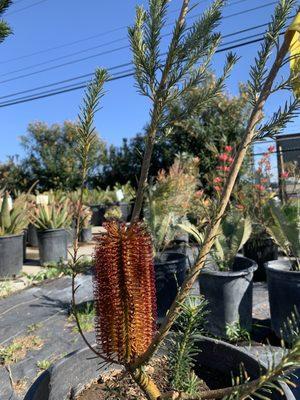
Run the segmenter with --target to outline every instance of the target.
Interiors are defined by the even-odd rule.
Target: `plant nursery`
[[[1,83],[0,210],[0,400],[247,400],[300,400],[300,3],[296,0],[278,0],[270,2],[259,0],[113,0],[107,4],[94,0],[84,2],[63,0],[0,0]]]

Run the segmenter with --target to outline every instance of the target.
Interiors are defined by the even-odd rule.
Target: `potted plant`
[[[111,205],[113,206],[108,207],[104,214],[104,219],[107,220],[113,220],[111,219],[121,220],[123,215],[122,211],[120,207],[116,205]]]
[[[85,189],[84,192],[84,200],[86,205],[90,206],[92,211],[91,224],[94,226],[101,226],[105,220],[104,215],[108,207],[109,207],[113,204],[114,198],[113,194],[109,187],[104,190],[99,188],[91,190]]]
[[[92,213],[91,209],[87,206],[83,206],[81,209],[80,216],[80,232],[79,241],[83,243],[88,243],[92,241],[93,240],[92,227],[91,223]]]
[[[114,193],[116,204],[120,207],[122,214],[122,221],[128,222],[130,219],[132,214],[133,208],[133,201],[135,197],[135,190],[130,183],[131,182],[126,182],[128,183],[122,185],[118,184],[117,183],[114,187]]]
[[[41,264],[49,264],[67,260],[67,233],[66,229],[70,226],[72,218],[71,214],[69,212],[69,205],[67,201],[65,204],[57,204],[53,203],[49,205],[45,205],[43,204],[37,205],[32,215],[32,221],[38,230],[38,244]]]
[[[155,184],[149,184],[144,207],[144,218],[152,234],[155,258],[155,269],[158,315],[159,321],[165,316],[175,298],[179,288],[183,282],[187,271],[187,262],[186,249],[189,239],[188,234],[179,227],[180,224],[189,224],[186,216],[197,184],[198,166],[199,160],[185,154],[177,156],[169,171],[161,170],[158,175]]]
[[[266,230],[264,226],[263,208],[268,201],[274,197],[276,193],[271,189],[270,185],[272,176],[271,171],[271,155],[274,153],[275,147],[271,145],[258,161],[258,167],[252,172],[253,168],[251,166],[251,172],[248,180],[242,179],[237,195],[240,204],[251,218],[252,224],[252,232],[251,236],[244,246],[243,251],[244,256],[254,260],[258,263],[258,268],[254,275],[254,280],[259,281],[266,281],[266,274],[264,264],[268,261],[278,259],[278,246]]]
[[[199,276],[199,280],[200,292],[208,302],[207,328],[210,333],[218,337],[227,337],[227,328],[234,324],[238,324],[243,329],[251,332],[252,322],[252,305],[253,283],[253,274],[257,267],[255,262],[238,254],[239,251],[250,237],[251,233],[251,223],[249,217],[244,217],[240,211],[233,208],[228,214],[221,224],[220,230],[216,238],[214,248],[211,254],[211,258],[201,272]]]
[[[147,126],[144,155],[132,217],[129,225],[114,220],[107,223],[106,232],[99,237],[94,258],[95,264],[93,277],[95,305],[96,347],[89,342],[80,328],[76,305],[77,247],[76,242],[71,265],[72,273],[72,308],[79,331],[84,341],[97,358],[101,365],[120,365],[126,377],[130,376],[146,399],[151,400],[226,398],[241,399],[258,396],[276,398],[275,388],[280,383],[290,381],[286,375],[299,366],[300,352],[300,338],[296,340],[292,348],[283,358],[278,366],[272,366],[257,379],[251,381],[241,366],[239,376],[231,387],[218,387],[216,392],[200,385],[196,375],[197,363],[191,370],[183,368],[197,362],[197,350],[186,341],[187,336],[195,339],[193,327],[197,320],[197,306],[186,313],[186,301],[192,287],[205,265],[229,203],[232,191],[248,148],[257,137],[263,138],[283,128],[299,108],[299,102],[288,105],[268,123],[260,125],[263,107],[270,94],[276,90],[275,81],[280,68],[285,64],[288,51],[295,34],[298,41],[300,14],[285,36],[282,46],[277,42],[288,18],[294,11],[295,1],[283,0],[278,4],[252,71],[249,87],[251,109],[241,142],[236,153],[212,219],[206,230],[198,258],[187,275],[160,328],[156,328],[155,279],[152,239],[143,222],[139,219],[144,200],[144,192],[147,182],[152,153],[157,137],[169,127],[166,111],[171,103],[202,83],[206,76],[207,66],[220,40],[220,36],[214,34],[214,28],[221,18],[222,1],[217,1],[188,30],[186,22],[190,4],[189,0],[183,0],[166,57],[161,57],[160,41],[167,14],[168,0],[151,0],[147,11],[138,7],[135,25],[129,29],[129,36],[134,53],[135,75],[139,90],[151,100],[150,122]],[[168,336],[171,329],[180,314],[190,318],[183,328],[178,355],[181,360],[189,362],[179,362],[180,370],[189,374],[191,386],[177,386],[162,387],[157,383],[163,371],[162,364],[155,365],[156,375],[152,375],[147,365],[159,347]],[[97,69],[95,80],[89,85],[79,120],[77,148],[82,168],[82,191],[88,175],[91,147],[95,137],[93,118],[103,92],[103,84],[108,78],[106,71]],[[223,88],[224,80],[237,58],[229,54],[224,70],[224,75],[200,97],[189,105],[189,112],[192,116],[207,106],[210,99],[215,97]],[[82,385],[88,384],[82,374],[87,370],[77,359],[75,375]],[[213,345],[206,354],[207,358],[215,356],[219,363],[223,363],[223,352],[215,354]],[[49,375],[43,377],[43,389],[54,388]],[[214,383],[218,386],[220,375],[214,375]],[[231,360],[235,360],[239,350],[231,353]],[[273,64],[269,58],[274,48],[275,54]],[[185,378],[178,380],[183,385],[188,382]]]
[[[23,266],[23,240],[24,230],[28,224],[28,211],[25,196],[21,195],[13,202],[8,192],[7,191],[2,195],[0,205],[1,205],[0,212],[0,279],[18,276]]]
[[[283,337],[288,340],[288,336],[284,329],[287,319],[296,313],[300,313],[300,297],[299,293],[300,283],[300,224],[299,199],[296,204],[289,203],[285,205],[277,204],[271,200],[268,205],[264,208],[265,224],[267,230],[282,251],[286,255],[287,259],[281,259],[267,262],[265,266],[266,268],[269,296],[272,328],[278,337]]]

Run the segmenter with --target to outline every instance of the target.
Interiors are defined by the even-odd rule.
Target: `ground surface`
[[[71,280],[68,276],[31,287],[9,296],[0,300],[0,349],[6,349],[6,353],[2,351],[2,367],[0,350],[0,400],[21,400],[29,387],[38,375],[51,364],[63,356],[73,351],[84,347],[84,343],[74,329],[74,325],[70,321],[69,312],[71,292],[70,288]],[[265,283],[254,283],[253,317],[260,323],[268,323],[269,313],[267,289]],[[90,275],[79,275],[78,280],[79,288],[77,294],[77,303],[83,303],[92,299],[92,283]],[[267,359],[262,349],[253,347],[249,350],[260,358]],[[92,251],[92,246],[85,246],[81,251],[85,254],[90,255]],[[94,333],[86,333],[90,341],[94,342]],[[193,291],[198,292],[197,284]]]

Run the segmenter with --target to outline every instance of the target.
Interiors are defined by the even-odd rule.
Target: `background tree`
[[[26,156],[22,163],[22,166],[26,172],[27,177],[30,177],[30,183],[34,182],[38,180],[38,188],[42,190],[54,189],[60,189],[71,190],[80,186],[80,165],[75,156],[75,146],[76,124],[66,120],[62,125],[54,124],[50,126],[42,122],[37,122],[29,124],[26,135],[21,136],[21,143],[26,152]],[[99,168],[104,147],[104,142],[97,136],[91,156],[91,167],[88,180],[95,172]]]
[[[169,109],[169,116],[173,129],[168,135],[159,135],[154,146],[149,176],[156,176],[159,170],[170,168],[174,161],[174,154],[187,153],[199,157],[200,161],[199,171],[201,180],[205,182],[205,175],[216,167],[218,160],[215,156],[225,145],[232,144],[237,146],[245,130],[245,126],[249,109],[248,99],[245,89],[242,85],[238,96],[231,96],[225,92],[222,93],[213,100],[209,107],[197,115],[189,115],[190,105],[201,96],[201,92],[205,93],[206,88],[200,87],[189,92]],[[105,150],[102,173],[94,178],[94,184],[105,187],[116,182],[125,183],[128,179],[135,186],[140,172],[141,156],[144,152],[144,134],[138,134],[129,141],[124,138],[121,147],[111,146]]]

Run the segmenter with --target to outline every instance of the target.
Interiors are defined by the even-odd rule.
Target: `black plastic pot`
[[[25,263],[26,259],[26,253],[27,241],[27,237],[28,229],[24,229],[23,234],[23,263]]]
[[[68,399],[71,393],[72,398],[76,397],[83,389],[87,385],[92,381],[97,379],[109,369],[101,364],[99,358],[95,358],[93,353],[86,348],[70,354],[41,374],[30,388],[23,400],[63,400]],[[208,338],[202,338],[198,343],[199,351],[196,357],[196,366],[195,371],[201,365],[203,369],[208,368],[220,374],[225,375],[229,382],[228,386],[231,386],[231,370],[238,376],[240,373],[239,366],[242,364],[252,379],[258,378],[261,371],[265,371],[265,367],[258,362],[257,359],[248,353],[226,343]],[[295,398],[287,386],[283,384],[282,388],[284,392],[282,396],[276,392],[270,396],[270,400],[295,400]],[[108,368],[111,370],[118,368],[113,365]]]
[[[79,238],[80,242],[87,243],[91,242],[93,239],[92,231],[92,227],[87,227],[89,228],[82,228],[80,233],[80,237]]]
[[[23,233],[15,235],[0,236],[0,279],[11,278],[18,276],[21,271],[23,264]]]
[[[29,224],[28,228],[27,237],[27,241],[29,246],[34,247],[38,247],[38,238],[37,229],[33,224]]]
[[[172,304],[177,294],[178,288],[182,285],[187,271],[186,258],[184,254],[177,252],[178,253],[170,252],[164,252],[159,258],[155,260],[155,270],[156,286],[157,306],[158,318],[160,319],[165,317],[167,312]]]
[[[68,227],[70,228],[65,228],[67,235],[67,246],[68,248],[73,246],[74,241],[76,233],[76,231],[75,227]]]
[[[121,216],[122,221],[127,222],[130,220],[133,210],[133,203],[121,202],[116,205],[119,206],[122,214],[122,218]]]
[[[300,272],[290,270],[291,266],[289,260],[275,260],[265,264],[266,269],[268,286],[272,328],[277,336],[281,338],[281,330],[288,319],[295,310],[296,307],[300,315]],[[288,341],[288,336],[284,333],[283,337]]]
[[[254,274],[254,281],[266,281],[266,273],[265,269],[264,264],[269,261],[278,259],[278,247],[271,238],[266,237],[259,239],[251,239],[244,245],[243,252],[244,256],[255,261],[257,263],[258,267]]]
[[[64,229],[50,229],[46,230],[40,230],[38,231],[40,262],[41,264],[56,263],[63,260],[67,260],[67,231]]]
[[[91,225],[96,226],[102,226],[102,225],[105,220],[104,215],[107,210],[111,205],[112,204],[107,205],[103,204],[96,204],[94,205],[90,205],[91,211],[92,209]]]
[[[257,264],[252,260],[241,256],[237,256],[231,271],[219,271],[217,267],[213,261],[209,261],[200,274],[199,279],[200,292],[208,302],[207,329],[210,333],[218,337],[226,338],[226,326],[237,323],[243,328],[251,332],[252,324],[252,309],[253,287],[253,276],[254,272],[257,268]]]

